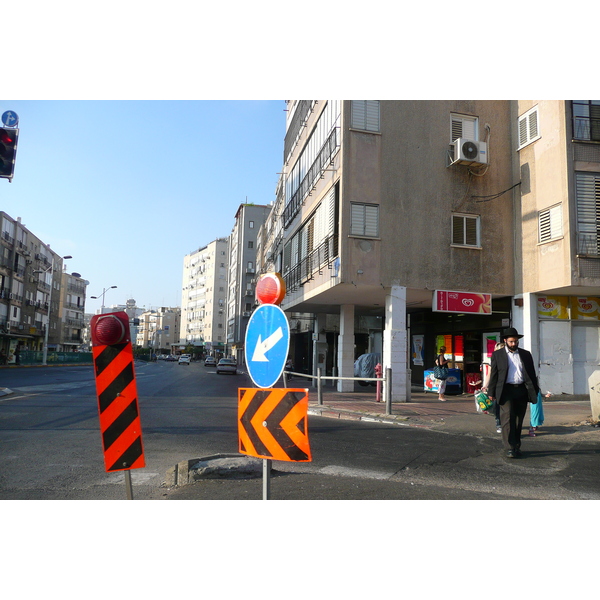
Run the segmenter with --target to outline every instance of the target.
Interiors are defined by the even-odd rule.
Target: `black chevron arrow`
[[[298,403],[306,396],[293,392],[287,392],[275,408],[266,419],[267,427],[279,445],[289,457],[293,461],[304,461],[308,459],[308,455],[296,445],[280,425],[282,421],[294,407]],[[304,423],[304,419],[298,422],[301,423],[303,430]]]
[[[253,445],[257,453],[262,456],[272,456],[268,449],[258,435],[251,423],[252,419],[270,393],[265,391],[257,391],[244,412],[240,418],[240,421]]]

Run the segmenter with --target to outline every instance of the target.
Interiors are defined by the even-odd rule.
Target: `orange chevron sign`
[[[239,388],[238,393],[238,417],[239,453],[265,459],[299,462],[311,462],[311,456],[308,435],[308,389],[270,388],[266,389],[248,388]]]

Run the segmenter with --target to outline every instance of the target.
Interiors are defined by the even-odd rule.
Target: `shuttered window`
[[[476,215],[468,215],[454,214],[452,217],[452,244],[455,245],[461,246],[480,247],[480,217]]]
[[[538,114],[538,107],[536,106],[518,118],[519,149],[527,145],[540,138],[541,136],[539,129]]]
[[[460,138],[478,141],[478,121],[477,117],[456,114],[452,113],[451,116],[451,143]]]
[[[597,256],[600,255],[600,173],[585,173],[577,172],[576,178],[577,220],[578,246],[578,253]]]
[[[379,229],[378,225],[379,219],[379,206],[366,204],[351,203],[351,222],[350,235],[355,235],[369,237],[379,237]]]
[[[379,101],[355,100],[351,104],[351,128],[374,132],[380,132],[380,105]]]
[[[539,237],[539,242],[541,243],[563,237],[562,220],[562,205],[560,204],[550,208],[540,211],[538,215]]]

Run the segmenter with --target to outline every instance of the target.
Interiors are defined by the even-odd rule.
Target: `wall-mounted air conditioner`
[[[452,164],[458,164],[475,165],[479,164],[484,165],[488,164],[487,145],[485,142],[471,140],[463,138],[458,138],[453,142],[454,150],[454,155]]]

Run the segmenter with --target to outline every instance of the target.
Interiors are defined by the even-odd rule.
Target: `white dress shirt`
[[[518,350],[514,352],[510,351],[506,346],[506,350],[508,358],[508,374],[506,382],[512,384],[520,384],[524,382],[523,370],[523,366]]]

